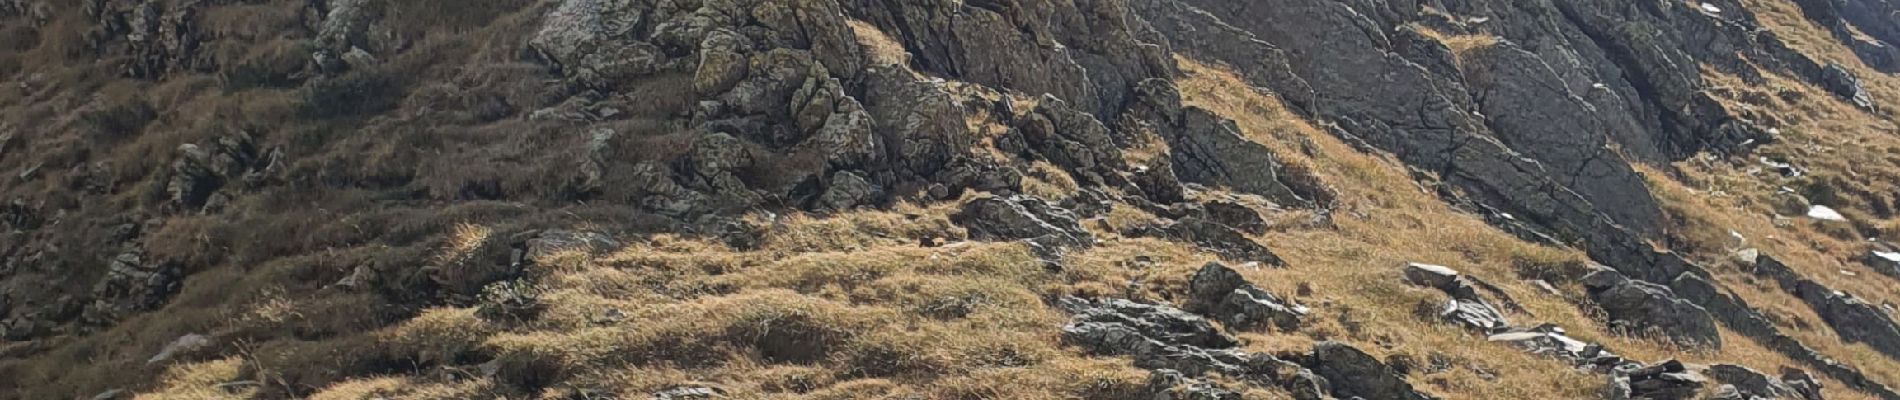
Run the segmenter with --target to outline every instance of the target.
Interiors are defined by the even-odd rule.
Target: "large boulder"
[[[958,213],[951,217],[952,221],[968,229],[970,238],[978,240],[995,241],[1028,240],[1058,247],[1091,247],[1095,241],[1092,235],[1081,226],[1069,211],[1055,206],[1042,199],[1028,196],[1010,196],[975,199],[963,205]]]
[[[1788,266],[1772,256],[1763,255],[1756,258],[1755,273],[1774,279],[1788,293],[1802,300],[1832,328],[1841,339],[1855,343],[1864,343],[1875,350],[1892,357],[1900,357],[1900,323],[1896,323],[1888,312],[1849,293],[1831,289],[1813,280],[1804,278]]]
[[[1657,400],[1681,400],[1692,399],[1707,383],[1707,379],[1694,371],[1690,371],[1685,364],[1675,360],[1670,360],[1665,362],[1644,366],[1637,364],[1624,365],[1613,371],[1611,377],[1611,399],[1619,400],[1634,399]]]
[[[1289,332],[1297,329],[1310,310],[1303,306],[1265,291],[1250,283],[1236,271],[1222,264],[1212,262],[1205,264],[1189,281],[1189,299],[1184,307],[1189,311],[1208,316],[1233,329],[1247,330],[1269,325],[1283,332]]]
[[[1721,347],[1721,337],[1713,316],[1700,306],[1678,297],[1669,287],[1631,279],[1614,270],[1601,268],[1584,277],[1583,282],[1592,301],[1605,312],[1612,326],[1631,334],[1641,334],[1653,331],[1666,336],[1679,345],[1698,347]]]
[[[1743,366],[1730,364],[1716,364],[1708,366],[1703,374],[1717,381],[1734,388],[1736,394],[1745,399],[1783,399],[1816,400],[1821,399],[1808,399],[1780,379]]]
[[[1434,398],[1417,391],[1396,371],[1372,356],[1350,345],[1330,341],[1317,344],[1304,362],[1306,366],[1327,379],[1331,384],[1330,389],[1333,395],[1344,398],[1358,397],[1368,399],[1423,400]]]
[[[1405,279],[1412,284],[1437,289],[1449,295],[1446,305],[1438,313],[1440,317],[1479,332],[1487,334],[1497,333],[1509,328],[1509,321],[1490,302],[1482,297],[1473,283],[1457,271],[1443,266],[1418,263],[1408,263],[1403,272]]]

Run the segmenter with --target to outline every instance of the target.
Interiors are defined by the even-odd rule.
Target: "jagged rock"
[[[1236,349],[1239,343],[1231,337],[1221,333],[1209,322],[1201,317],[1172,307],[1139,303],[1119,299],[1097,300],[1064,298],[1056,306],[1074,315],[1073,321],[1062,329],[1063,340],[1092,354],[1131,356],[1136,367],[1158,372],[1170,389],[1195,382],[1172,380],[1172,375],[1194,376],[1217,374],[1252,384],[1278,386],[1287,389],[1300,399],[1319,399],[1319,389],[1324,387],[1325,379],[1299,365],[1261,353],[1248,353]],[[1191,394],[1196,392],[1170,391],[1170,395]],[[1197,390],[1205,394],[1221,393],[1213,390]]]
[[[1230,187],[1239,192],[1259,195],[1282,205],[1301,207],[1313,207],[1310,196],[1304,196],[1287,183],[1287,171],[1270,149],[1245,137],[1233,122],[1202,109],[1190,107],[1186,110],[1182,127],[1164,136],[1172,150],[1171,155],[1176,173],[1183,181]]]
[[[1330,390],[1334,396],[1345,397],[1355,396],[1370,399],[1420,400],[1433,398],[1417,391],[1392,369],[1375,358],[1349,345],[1330,341],[1317,344],[1303,364],[1331,383]]]
[[[829,181],[829,186],[823,194],[818,199],[819,204],[818,209],[843,211],[868,202],[875,196],[876,188],[864,178],[854,173],[847,171],[840,171],[833,174]]]
[[[1497,333],[1509,328],[1509,322],[1503,315],[1477,292],[1477,288],[1457,271],[1444,266],[1416,263],[1408,263],[1403,272],[1406,280],[1416,285],[1437,289],[1447,293],[1450,297],[1443,309],[1437,313],[1441,317],[1485,334]]]
[[[1203,202],[1204,218],[1212,222],[1231,227],[1238,231],[1252,235],[1260,235],[1266,233],[1268,226],[1268,221],[1252,208],[1235,202],[1218,200]]]
[[[1081,182],[1094,185],[1107,185],[1114,172],[1126,169],[1119,148],[1114,142],[1107,127],[1093,116],[1072,108],[1064,101],[1052,95],[1045,95],[1031,113],[1017,120],[1017,130],[1030,150],[1067,171]]]
[[[1708,367],[1703,374],[1717,381],[1728,385],[1732,387],[1738,399],[1794,399],[1815,400],[1819,399],[1804,399],[1793,388],[1782,382],[1782,380],[1742,366],[1729,364],[1716,364]]]
[[[1480,301],[1457,299],[1453,299],[1446,304],[1445,309],[1439,313],[1441,317],[1480,332],[1494,332],[1509,328],[1509,322],[1501,313],[1487,303]]]
[[[93,48],[102,52],[121,53],[127,56],[124,67],[127,76],[144,79],[157,79],[172,71],[194,69],[209,61],[198,51],[205,37],[196,26],[202,4],[198,2],[166,2],[154,0],[104,0],[84,3],[83,7],[87,15],[95,20],[97,25],[86,37]]]
[[[1612,399],[1684,400],[1692,398],[1706,383],[1706,379],[1694,372],[1688,370],[1684,364],[1675,360],[1672,360],[1648,366],[1630,365],[1616,369],[1612,375]]]
[[[1189,281],[1189,300],[1184,306],[1188,311],[1208,316],[1234,329],[1246,330],[1268,324],[1283,332],[1294,331],[1310,311],[1305,307],[1267,292],[1246,281],[1237,271],[1219,263],[1207,263]]]
[[[1148,200],[1161,204],[1171,204],[1186,201],[1186,190],[1176,175],[1172,164],[1167,157],[1156,157],[1149,160],[1145,165],[1137,166],[1131,175],[1131,182],[1141,189],[1142,193]]]
[[[124,398],[126,397],[128,392],[123,389],[115,389],[117,388],[104,391],[93,396],[90,400],[112,400]]]
[[[904,71],[891,68],[874,68],[865,72],[864,107],[876,122],[875,130],[885,137],[883,152],[895,168],[919,176],[937,176],[956,175],[958,161],[966,160],[964,154],[974,147],[974,139],[965,124],[966,109],[938,84],[918,81]],[[938,179],[946,184],[959,184],[956,180]]]
[[[1900,252],[1890,246],[1884,246],[1882,248],[1870,250],[1861,257],[1861,261],[1877,272],[1886,275],[1900,278]]]
[[[1234,228],[1197,217],[1188,217],[1162,226],[1140,227],[1129,233],[1133,236],[1160,237],[1193,243],[1202,248],[1220,255],[1222,259],[1232,262],[1249,263],[1258,263],[1270,266],[1284,266],[1284,261],[1269,249],[1238,232]]]
[[[1488,341],[1512,344],[1530,353],[1568,360],[1574,365],[1592,369],[1608,368],[1623,363],[1623,359],[1599,345],[1589,343],[1567,336],[1561,328],[1547,325],[1523,329],[1516,329],[1488,336]]]
[[[1758,257],[1754,272],[1775,279],[1782,289],[1809,305],[1836,333],[1843,341],[1863,343],[1885,355],[1900,357],[1900,327],[1887,312],[1850,294],[1828,288],[1817,282],[1803,277],[1775,258],[1764,255]]]
[[[135,312],[151,310],[160,307],[181,288],[183,277],[181,268],[173,262],[148,262],[140,251],[128,251],[113,258],[109,263],[107,274],[94,285],[92,296],[94,301],[85,307],[83,320],[96,325],[106,325]]]
[[[1133,356],[1137,367],[1149,369],[1170,369],[1193,375],[1214,372],[1235,376],[1245,375],[1249,369],[1250,357],[1246,354],[1232,349],[1238,344],[1234,339],[1216,330],[1212,324],[1200,317],[1172,307],[1144,304],[1118,299],[1095,301],[1072,299],[1063,304],[1064,308],[1075,314],[1074,321],[1062,329],[1065,342],[1083,347],[1092,354]]]
[[[1166,47],[1122,1],[1064,2],[916,2],[896,3],[860,0],[843,1],[848,12],[890,34],[908,50],[918,68],[975,83],[1008,88],[1025,93],[1050,94],[1106,121],[1112,121],[1122,106],[1128,103],[1136,84],[1146,79],[1173,77],[1175,66]]]
[[[1805,371],[1799,369],[1783,367],[1781,381],[1794,392],[1795,398],[1807,400],[1823,400],[1822,391],[1822,385]]]
[[[619,39],[632,37],[635,29],[644,22],[650,12],[633,0],[565,0],[547,15],[540,30],[530,39],[529,44],[552,68],[577,81],[596,86],[607,86],[612,82],[643,76],[658,71],[665,57],[658,47],[646,42]]]
[[[1583,281],[1593,302],[1605,311],[1612,325],[1634,334],[1653,329],[1684,346],[1705,346],[1717,348],[1721,347],[1721,338],[1714,319],[1707,310],[1689,301],[1678,298],[1669,287],[1630,279],[1613,270],[1602,268],[1584,277]]]
[[[262,151],[248,133],[242,131],[220,137],[203,145],[183,144],[177,150],[176,158],[171,165],[171,175],[166,187],[170,200],[180,206],[195,210],[204,208],[216,192],[231,182],[239,181],[276,161],[275,157]]]
[[[1013,196],[1004,198],[992,197],[973,200],[963,205],[959,213],[952,216],[952,221],[968,229],[971,239],[992,241],[1027,240],[1064,248],[1084,248],[1094,245],[1094,237],[1080,225],[1069,211],[1054,206],[1041,199],[1027,196]]]
[[[1867,110],[1874,110],[1875,106],[1859,79],[1844,67],[1835,63],[1829,63],[1823,70],[1821,85],[1830,92],[1860,109]]]

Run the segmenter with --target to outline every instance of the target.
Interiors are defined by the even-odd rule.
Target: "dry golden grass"
[[[1145,383],[1146,374],[1119,358],[1087,357],[1060,343],[1057,328],[1068,319],[1042,302],[1053,295],[1108,296],[1177,302],[1192,271],[1215,257],[1181,243],[1152,239],[1126,239],[1101,231],[1102,246],[1071,255],[1063,271],[1049,271],[1019,244],[958,242],[965,235],[947,220],[955,205],[902,205],[885,211],[858,211],[831,216],[755,214],[749,220],[765,230],[757,249],[741,252],[702,238],[658,234],[597,258],[576,254],[559,263],[537,267],[540,312],[524,320],[490,320],[477,307],[433,309],[370,335],[376,349],[422,365],[453,365],[493,358],[494,376],[466,370],[449,374],[357,378],[318,389],[312,398],[469,398],[521,388],[540,388],[517,396],[550,398],[605,394],[640,395],[683,385],[712,385],[737,398],[1133,398]],[[1413,371],[1411,381],[1447,398],[1591,398],[1600,395],[1602,378],[1496,344],[1414,311],[1443,300],[1440,293],[1403,284],[1398,269],[1410,260],[1448,265],[1498,285],[1526,309],[1510,315],[1520,323],[1551,322],[1638,360],[1732,361],[1771,372],[1789,361],[1730,334],[1729,345],[1719,352],[1686,353],[1658,341],[1612,335],[1572,301],[1579,289],[1566,282],[1584,263],[1579,253],[1521,242],[1443,204],[1421,188],[1389,157],[1362,153],[1294,117],[1269,95],[1257,92],[1228,73],[1182,59],[1188,75],[1180,84],[1188,102],[1236,120],[1247,135],[1277,151],[1290,166],[1312,171],[1341,194],[1331,224],[1284,224],[1259,238],[1288,259],[1290,268],[1243,270],[1252,282],[1279,293],[1313,292],[1297,299],[1315,309],[1312,323],[1294,332],[1245,332],[1240,335],[1252,351],[1300,351],[1320,340],[1345,340],[1378,356],[1446,361],[1444,371]],[[491,232],[467,223],[456,228],[437,255],[476,252]],[[1099,221],[1114,230],[1152,221],[1157,217],[1119,206]],[[1530,277],[1551,279],[1569,294],[1552,296],[1524,282]],[[1309,210],[1272,214],[1275,222],[1312,219]],[[1246,399],[1285,399],[1286,393],[1253,388]],[[186,391],[204,379],[179,376],[168,388]],[[948,239],[943,247],[919,246],[928,239]],[[1863,398],[1835,390],[1830,397]]]
[[[880,29],[864,21],[853,19],[847,22],[852,31],[856,36],[859,43],[865,50],[871,65],[876,66],[887,66],[891,65],[906,66],[910,64],[910,55],[903,45],[890,37]]]
[[[601,256],[569,252],[532,270],[537,313],[518,318],[489,318],[483,304],[430,308],[389,326],[350,322],[372,332],[356,335],[317,328],[348,320],[334,311],[373,301],[369,296],[304,298],[287,288],[244,298],[233,325],[334,335],[311,341],[282,339],[249,356],[174,365],[144,398],[241,398],[251,394],[217,387],[235,380],[327,382],[320,387],[297,387],[314,399],[584,398],[595,395],[634,397],[682,385],[714,385],[734,398],[846,399],[851,398],[1135,398],[1147,376],[1124,358],[1085,356],[1059,342],[1058,329],[1068,318],[1043,303],[1053,295],[1108,296],[1177,303],[1190,274],[1215,257],[1178,242],[1120,237],[1112,232],[1156,221],[1158,217],[1124,205],[1087,224],[1103,241],[1101,247],[1071,255],[1063,271],[1049,271],[1021,244],[959,242],[967,235],[947,220],[956,204],[944,203],[821,216],[754,214],[747,218],[766,232],[756,249],[741,251],[696,235],[653,235]],[[1338,191],[1339,201],[1326,224],[1310,211],[1276,211],[1274,230],[1257,238],[1288,260],[1289,268],[1242,270],[1250,280],[1277,293],[1292,294],[1315,311],[1312,323],[1294,332],[1241,332],[1249,350],[1302,351],[1318,340],[1345,340],[1378,356],[1448,361],[1444,371],[1413,371],[1410,381],[1444,398],[1596,398],[1603,380],[1415,314],[1421,304],[1436,305],[1444,295],[1404,284],[1398,274],[1404,262],[1441,263],[1498,285],[1525,309],[1510,315],[1517,323],[1551,322],[1639,361],[1734,362],[1765,371],[1796,364],[1728,331],[1721,351],[1685,352],[1659,341],[1613,335],[1575,301],[1581,254],[1520,241],[1440,202],[1389,156],[1362,153],[1302,120],[1231,74],[1183,58],[1182,91],[1189,103],[1235,119],[1247,136],[1273,149],[1290,168],[1311,173]],[[1776,315],[1818,322],[1812,310],[1716,261],[1731,228],[1818,279],[1873,299],[1900,299],[1891,282],[1829,273],[1847,267],[1840,250],[1856,239],[1804,222],[1781,228],[1765,217],[1773,185],[1745,175],[1745,165],[1678,166],[1677,176],[1649,173],[1679,226],[1671,235],[1716,269],[1721,282]],[[1873,134],[1892,125],[1884,119],[1833,105],[1812,89],[1789,83],[1806,101],[1770,100],[1769,108],[1787,108],[1790,142],[1767,149],[1805,160],[1819,174],[1890,193],[1897,175],[1867,166],[1894,166],[1900,144]],[[147,89],[153,107],[227,119],[161,118],[124,159],[123,168],[159,168],[168,151],[226,123],[290,117],[295,95],[258,88],[252,102],[207,101],[209,80],[167,82],[156,88],[112,87],[125,94]],[[414,264],[452,265],[485,250],[506,230],[489,219],[448,219],[434,223],[447,233],[418,240]],[[1790,333],[1889,382],[1900,381],[1893,361],[1858,346],[1842,345],[1823,326]],[[907,64],[903,47],[866,23],[850,24],[877,64]],[[436,39],[405,31],[439,48],[478,47],[472,58],[507,59],[509,46],[475,46],[507,38],[487,33]],[[218,270],[194,276],[198,287],[255,285],[291,272]],[[1075,190],[1072,178],[1047,164],[1036,164],[1029,192],[1058,199]],[[1494,44],[1496,37],[1426,32],[1459,53]],[[492,20],[518,24],[523,16],[492,16],[479,9],[447,18],[452,32]],[[1868,82],[1879,101],[1900,100],[1900,86],[1883,77]],[[1167,152],[1152,140],[1124,153],[1136,164]],[[467,172],[443,167],[440,187],[457,188]],[[1831,398],[1866,399],[1837,382],[1825,381]],[[217,246],[207,240],[184,240],[172,252],[183,254]],[[335,353],[339,347],[384,364],[369,369]],[[972,116],[971,125],[990,135],[999,133],[992,116]],[[286,380],[284,367],[320,362],[307,376]],[[1549,279],[1565,294],[1549,295],[1525,281]],[[1286,393],[1255,389],[1248,399],[1285,399]],[[397,8],[400,18],[435,18],[410,7]],[[1770,20],[1775,29],[1804,29],[1801,22]],[[344,257],[363,250],[333,250],[309,258]],[[181,303],[215,301],[200,289]],[[1843,143],[1867,143],[1868,152],[1838,150]],[[45,101],[8,93],[5,104]],[[257,30],[230,18],[234,35]],[[122,329],[167,325],[136,319]],[[1824,37],[1793,40],[1799,45],[1825,45]],[[1750,7],[1787,7],[1777,2],[1750,0]],[[401,149],[364,144],[373,151],[403,154]],[[473,366],[493,361],[494,376]],[[946,247],[919,246],[942,239]]]
[[[1448,34],[1424,25],[1414,24],[1410,26],[1423,35],[1447,46],[1458,61],[1462,62],[1462,56],[1472,51],[1495,46],[1501,39],[1495,35],[1483,34]]]

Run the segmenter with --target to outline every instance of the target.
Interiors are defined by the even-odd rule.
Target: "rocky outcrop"
[[[1187,311],[1210,316],[1231,329],[1248,330],[1269,325],[1283,332],[1295,331],[1309,312],[1306,307],[1263,290],[1250,283],[1236,271],[1219,263],[1207,263],[1189,281],[1189,299],[1184,306]]]
[[[1590,370],[1603,371],[1627,363],[1624,359],[1600,345],[1590,343],[1568,336],[1562,328],[1551,325],[1543,325],[1535,327],[1516,328],[1488,336],[1487,341],[1509,344],[1530,353],[1568,361],[1573,365]]]
[[[1602,268],[1584,277],[1583,282],[1592,301],[1606,312],[1611,326],[1634,335],[1645,334],[1652,331],[1666,336],[1682,346],[1721,347],[1721,337],[1715,321],[1708,311],[1689,301],[1678,298],[1669,287],[1631,279],[1613,270]]]
[[[1510,328],[1508,320],[1484,298],[1478,293],[1478,289],[1457,271],[1443,266],[1415,263],[1408,263],[1403,272],[1404,276],[1411,284],[1437,289],[1449,295],[1449,299],[1444,307],[1437,313],[1439,317],[1484,334],[1499,333]]]
[[[87,323],[97,326],[106,325],[138,312],[153,310],[161,306],[180,289],[183,283],[183,273],[179,264],[148,259],[140,251],[132,250],[121,254],[110,260],[107,274],[93,286],[91,294],[93,301],[85,306],[81,319]]]
[[[1284,266],[1284,261],[1270,249],[1228,226],[1197,217],[1187,217],[1177,221],[1167,222],[1159,226],[1148,226],[1138,227],[1124,234],[1135,237],[1156,237],[1184,241],[1219,255],[1224,260],[1239,263],[1253,263],[1269,266]]]
[[[1684,364],[1674,359],[1664,362],[1646,366],[1634,364],[1619,368],[1613,372],[1609,399],[1683,400],[1692,399],[1707,383],[1705,378],[1696,372],[1688,370]]]
[[[1723,384],[1734,394],[1733,398],[1744,399],[1780,399],[1803,400],[1821,400],[1817,390],[1812,392],[1815,396],[1811,397],[1785,382],[1780,378],[1768,375],[1743,366],[1728,364],[1716,364],[1708,367],[1703,374]],[[1805,373],[1794,371],[1799,376],[1805,376]]]
[[[1176,173],[1183,181],[1228,187],[1236,191],[1259,195],[1280,204],[1298,207],[1313,207],[1313,200],[1297,192],[1286,182],[1288,171],[1277,160],[1270,149],[1245,137],[1234,123],[1199,108],[1187,108],[1184,115],[1181,128],[1165,136],[1171,149],[1171,155]]]
[[[216,210],[228,201],[228,195],[220,194],[219,190],[230,184],[258,180],[266,173],[280,165],[282,155],[276,150],[266,150],[259,147],[248,133],[239,131],[202,144],[187,144],[179,146],[175,159],[171,165],[171,174],[166,189],[169,199],[175,206],[191,211]]]
[[[1338,342],[1321,342],[1306,357],[1304,364],[1331,383],[1330,389],[1335,396],[1346,398],[1356,397],[1371,399],[1422,400],[1434,398],[1417,391],[1389,366],[1356,348]]]
[[[87,15],[96,21],[94,28],[87,36],[90,46],[104,53],[129,55],[123,66],[126,76],[144,79],[156,79],[174,70],[191,70],[209,63],[199,52],[203,35],[195,25],[201,4],[197,2],[167,2],[151,0],[110,0],[86,2],[84,6]]]
[[[1863,343],[1889,357],[1900,358],[1900,327],[1887,312],[1850,294],[1830,289],[1815,281],[1802,277],[1786,265],[1771,256],[1763,255],[1756,258],[1755,273],[1775,280],[1783,290],[1805,302],[1817,314],[1845,341]]]
[[[958,214],[952,216],[952,220],[968,229],[971,239],[995,241],[1026,240],[1061,248],[1084,248],[1094,245],[1094,237],[1081,227],[1074,216],[1069,211],[1054,206],[1041,199],[1027,196],[1017,196],[1006,198],[982,198],[966,203]]]
[[[1125,300],[1090,301],[1074,299],[1063,302],[1061,306],[1074,314],[1074,321],[1062,329],[1065,342],[1083,347],[1091,353],[1105,355],[1124,355],[1134,357],[1136,367],[1151,369],[1169,369],[1192,375],[1215,373],[1232,376],[1246,376],[1259,370],[1259,361],[1271,361],[1257,358],[1233,349],[1239,344],[1236,340],[1220,332],[1204,318],[1172,307],[1137,303]]]

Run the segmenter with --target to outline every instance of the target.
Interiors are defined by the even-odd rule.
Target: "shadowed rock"
[[[1296,330],[1309,311],[1305,307],[1267,292],[1246,281],[1237,271],[1219,263],[1207,263],[1190,280],[1189,299],[1185,306],[1188,311],[1209,316],[1234,329],[1248,330],[1263,326],[1270,325],[1283,332]]]
[[[1602,268],[1584,277],[1583,281],[1593,302],[1604,310],[1613,326],[1634,334],[1654,329],[1679,344],[1689,346],[1707,346],[1717,348],[1721,347],[1721,338],[1714,319],[1705,309],[1686,300],[1679,299],[1671,289],[1665,286],[1630,279],[1613,270]]]

